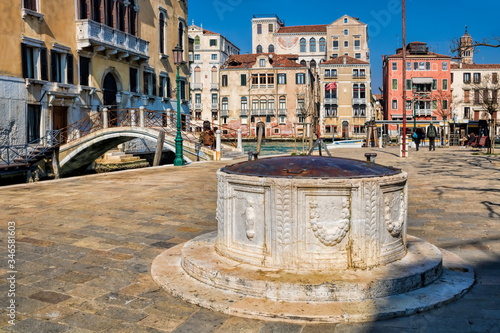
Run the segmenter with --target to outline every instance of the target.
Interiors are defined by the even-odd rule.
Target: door
[[[103,88],[103,101],[104,105],[108,108],[108,126],[117,126],[117,113],[116,109],[117,105],[116,98],[117,90],[117,86],[116,81],[114,77],[110,72],[104,77]]]
[[[61,142],[65,143],[67,139],[67,113],[68,107],[54,106],[52,108],[52,121],[53,119],[52,126],[53,130],[61,130]]]

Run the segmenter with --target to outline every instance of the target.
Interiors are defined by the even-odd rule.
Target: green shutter
[[[73,84],[74,82],[74,59],[73,55],[68,53],[66,58],[67,66],[67,83],[69,84]]]
[[[40,54],[41,72],[41,80],[45,80],[47,81],[49,80],[48,73],[48,66],[47,49],[45,48],[41,48],[40,50]]]

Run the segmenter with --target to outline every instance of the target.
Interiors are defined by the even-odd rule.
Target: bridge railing
[[[41,156],[44,156],[53,149],[61,144],[61,130],[52,130],[46,132],[46,135],[25,144],[9,145],[0,146],[0,164],[9,166],[15,164],[29,164],[34,161],[38,161]]]

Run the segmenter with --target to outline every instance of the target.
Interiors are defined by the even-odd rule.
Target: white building
[[[190,67],[191,83],[190,87],[191,93],[191,101],[192,115],[193,119],[214,121],[218,119],[219,103],[219,91],[220,87],[219,76],[219,69],[226,61],[230,55],[239,55],[240,49],[233,44],[226,38],[220,34],[206,30],[193,24],[188,28],[188,37],[194,41],[193,53],[190,56]]]

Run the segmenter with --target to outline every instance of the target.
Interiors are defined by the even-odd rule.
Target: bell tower
[[[467,64],[472,64],[473,62],[474,47],[472,46],[473,42],[471,35],[468,33],[468,29],[466,25],[465,30],[465,34],[460,37],[459,56],[461,58],[461,62]]]

